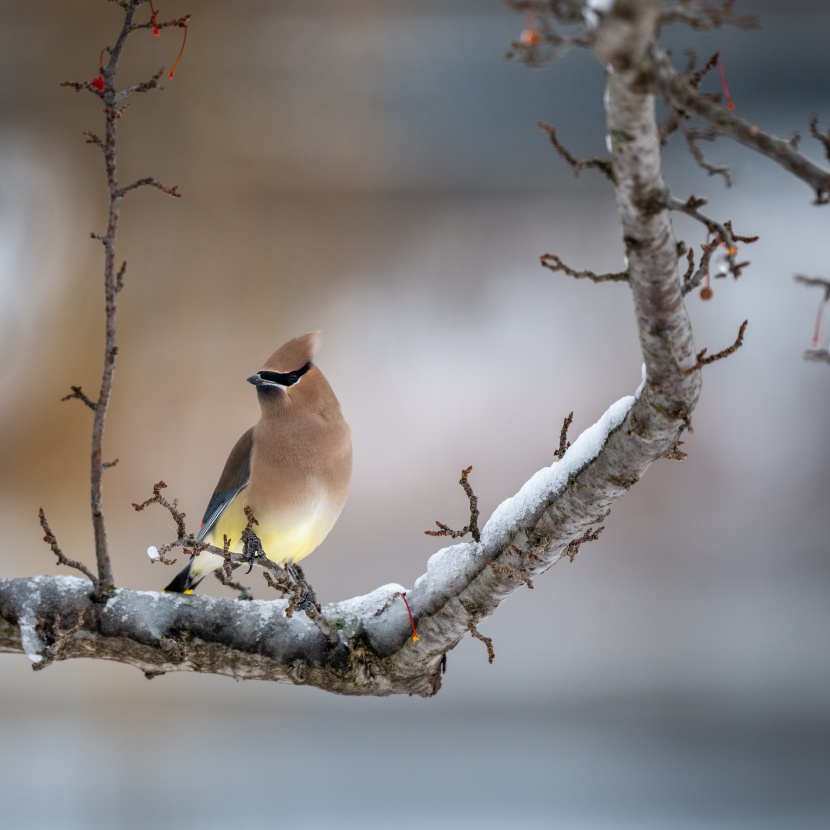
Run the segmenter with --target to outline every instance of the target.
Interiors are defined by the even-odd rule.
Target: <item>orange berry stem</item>
[[[412,640],[417,642],[420,639],[417,633],[415,625],[413,616],[408,602],[406,598],[406,592],[402,592],[400,595],[404,602],[408,613],[411,627],[413,634]]]
[[[172,79],[180,61],[184,50],[187,38],[188,27],[186,22],[181,24],[184,29],[184,34],[182,43],[180,51],[172,68],[168,74],[168,77]]]
[[[725,72],[720,60],[718,58],[717,64],[721,79],[723,89],[729,110],[734,110],[735,106],[730,96],[725,76]]]

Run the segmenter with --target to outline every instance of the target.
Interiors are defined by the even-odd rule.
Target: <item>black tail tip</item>
[[[164,592],[187,594],[191,594],[201,580],[200,578],[195,580],[191,578],[192,559],[174,578],[164,590]]]

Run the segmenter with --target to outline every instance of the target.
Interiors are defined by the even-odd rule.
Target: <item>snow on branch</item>
[[[537,472],[516,495],[502,503],[482,529],[481,540],[444,548],[429,559],[426,572],[407,594],[421,637],[413,640],[405,604],[393,601],[405,590],[399,585],[385,585],[366,595],[320,608],[325,627],[309,618],[308,610],[287,615],[290,604],[287,600],[249,601],[117,589],[104,604],[96,604],[89,581],[68,577],[0,578],[0,652],[24,651],[36,665],[79,656],[110,659],[134,665],[151,677],[170,671],[189,670],[313,685],[338,693],[383,695],[397,693],[432,695],[440,686],[441,665],[447,652],[467,633],[478,633],[475,625],[523,582],[513,577],[510,565],[525,559],[526,573],[541,573],[569,550],[574,534],[567,523],[561,532],[548,530],[546,536],[534,529],[544,523],[550,509],[578,492],[580,476],[597,459],[620,426],[637,398],[631,395],[618,401],[570,445],[563,458]],[[517,542],[536,539],[532,563],[518,549]],[[60,634],[60,619],[78,620],[75,626]]]

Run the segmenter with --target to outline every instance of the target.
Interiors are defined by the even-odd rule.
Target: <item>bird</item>
[[[351,433],[331,386],[313,360],[319,345],[319,332],[314,331],[285,342],[248,381],[255,386],[261,412],[259,421],[244,433],[232,449],[205,512],[197,539],[222,548],[226,536],[230,541],[230,552],[242,552],[244,545],[242,536],[248,521],[244,511],[247,506],[258,523],[254,528],[265,556],[279,564],[290,566],[314,551],[331,531],[344,506],[350,485],[352,466]],[[191,594],[205,576],[223,565],[224,557],[205,551],[193,556],[164,590],[173,593]]]

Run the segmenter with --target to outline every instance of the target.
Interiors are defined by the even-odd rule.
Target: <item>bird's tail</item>
[[[171,592],[185,594],[191,594],[202,580],[205,574],[194,575],[192,571],[194,562],[196,557],[192,557],[185,567],[181,570],[164,590],[166,592]]]

